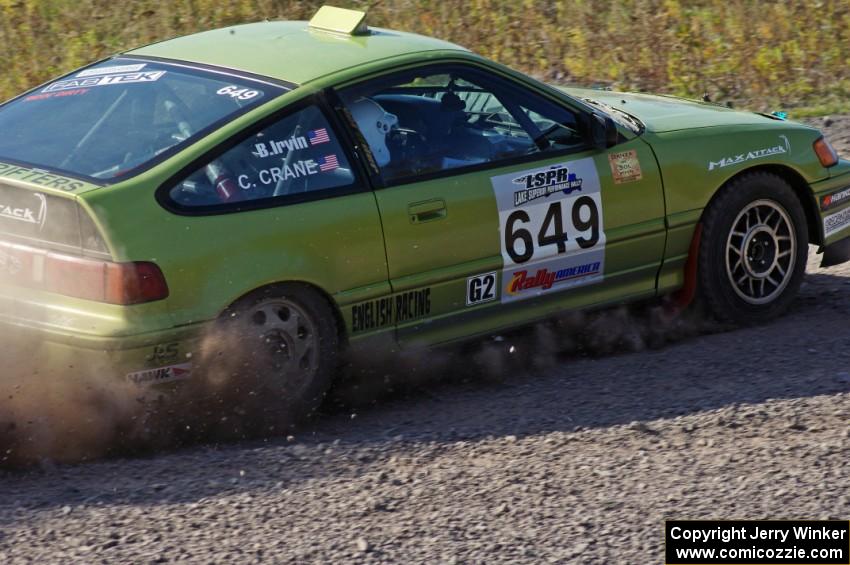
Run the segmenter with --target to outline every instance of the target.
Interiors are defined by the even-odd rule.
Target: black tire
[[[804,275],[808,252],[808,228],[802,205],[788,182],[779,176],[765,172],[753,172],[736,178],[722,188],[704,212],[698,262],[698,300],[705,309],[721,321],[738,325],[752,325],[766,322],[784,313],[795,298]]]
[[[284,432],[310,415],[319,407],[331,385],[338,366],[340,340],[337,319],[327,299],[309,286],[301,284],[284,284],[260,290],[240,300],[225,312],[204,347],[202,396],[214,400],[216,407],[209,411],[214,419],[222,416],[211,431],[217,436],[243,436]]]

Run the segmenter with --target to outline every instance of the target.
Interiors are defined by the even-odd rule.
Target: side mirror
[[[619,133],[613,119],[594,112],[591,117],[591,140],[594,147],[598,149],[607,149],[616,145],[619,141]]]

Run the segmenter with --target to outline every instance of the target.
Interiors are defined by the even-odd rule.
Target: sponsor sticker
[[[506,303],[578,286],[602,281],[604,277],[605,238],[600,180],[592,157],[498,176],[490,178],[498,205],[503,266],[501,302]]]
[[[58,81],[49,85],[40,92],[46,93],[113,85],[154,82],[165,76],[167,71],[141,71],[141,72],[113,74],[103,76],[67,79]]]
[[[388,327],[398,324],[414,321],[430,315],[431,311],[431,288],[422,289],[404,292],[396,295],[384,297],[354,305],[351,310],[352,322],[352,332],[356,333]]]
[[[178,381],[188,379],[191,375],[192,364],[189,363],[175,365],[146,370],[128,374],[126,378],[137,385],[147,385]]]
[[[642,172],[636,149],[629,151],[612,153],[608,155],[613,179],[615,184],[620,184],[642,180]]]
[[[42,229],[46,220],[47,212],[47,201],[45,195],[38,193],[32,194],[32,196],[36,201],[32,207],[28,206],[21,206],[9,205],[0,201],[0,219],[8,220],[36,225],[40,229]]]
[[[498,294],[497,279],[497,272],[493,272],[474,276],[467,278],[467,288],[466,305],[471,306],[495,300]]]
[[[824,217],[823,221],[824,227],[824,233],[827,238],[836,233],[843,230],[848,227],[850,227],[850,207],[839,212]]]
[[[72,191],[84,187],[85,183],[73,180],[53,174],[41,169],[31,168],[4,163],[0,163],[0,176],[28,182],[49,188],[57,188],[68,191]]]
[[[512,184],[524,186],[522,190],[514,192],[514,205],[519,206],[537,199],[546,197],[557,192],[568,194],[574,191],[580,191],[583,180],[570,171],[568,167],[560,164],[551,167],[547,170],[530,173],[512,179]]]
[[[850,201],[850,187],[828,195],[823,198],[821,204],[821,208],[825,211],[836,207]]]
[[[770,156],[789,153],[791,149],[789,139],[784,135],[779,135],[780,143],[774,146],[751,151],[744,153],[727,156],[722,158],[718,161],[709,161],[708,170],[712,171],[717,169],[740,164],[751,160],[755,160]]]
[[[137,72],[142,70],[147,65],[143,63],[142,64],[120,65],[115,65],[111,66],[87,69],[77,73],[76,78],[81,78],[111,74]]]

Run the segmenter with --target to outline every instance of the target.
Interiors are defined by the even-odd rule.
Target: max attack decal
[[[45,93],[66,90],[123,84],[150,82],[157,81],[165,75],[167,71],[142,71],[142,72],[115,74],[103,76],[80,78],[69,79],[57,81],[49,85],[41,91]]]
[[[431,311],[431,288],[411,291],[392,296],[385,297],[352,306],[351,312],[352,316],[352,332],[355,333],[382,328],[422,318],[429,315]]]
[[[723,158],[718,161],[710,161],[708,167],[709,171],[730,166],[739,164],[747,161],[759,159],[770,156],[780,154],[785,154],[790,152],[790,142],[786,136],[781,135],[779,136],[781,143],[775,146],[726,157]]]
[[[600,180],[592,157],[537,169],[502,175],[491,178],[498,205],[503,267],[501,302],[505,303],[603,280],[604,272],[605,240]],[[524,184],[526,188],[518,193],[515,184]]]
[[[57,188],[68,191],[72,191],[84,187],[86,183],[69,179],[40,169],[36,169],[3,163],[0,163],[0,176],[28,182],[49,188]]]
[[[823,221],[824,225],[824,234],[827,238],[836,233],[843,230],[848,227],[850,227],[850,207],[834,214],[824,217]]]
[[[523,175],[511,181],[515,184],[524,185],[526,189],[514,192],[514,205],[519,206],[526,203],[549,195],[562,190],[565,194],[580,190],[582,186],[582,179],[578,178],[575,174],[571,174],[568,167],[561,165],[556,165],[547,170]]]
[[[642,180],[642,172],[636,149],[628,151],[613,153],[608,156],[613,179],[616,184],[620,184]]]
[[[821,204],[821,208],[825,211],[834,208],[843,204],[850,200],[850,187],[828,195],[823,198]]]
[[[7,205],[0,201],[0,219],[5,219],[32,224],[43,228],[47,213],[47,201],[43,194],[36,193],[32,195],[34,199],[38,201],[38,208],[22,207],[16,207]]]
[[[126,378],[137,385],[142,385],[157,384],[188,379],[191,375],[192,363],[182,364],[159,368],[136,372],[127,375]]]

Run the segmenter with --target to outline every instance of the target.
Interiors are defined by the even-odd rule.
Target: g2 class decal
[[[544,293],[602,281],[604,274],[605,239],[600,182],[593,158],[581,159],[540,168],[501,175],[491,178],[498,206],[502,254],[504,263],[502,281],[504,288],[500,299],[504,303],[536,296]],[[516,185],[525,183],[526,189],[516,192]]]
[[[471,306],[495,300],[498,296],[497,277],[497,272],[485,273],[487,274],[476,275],[468,278],[466,286],[467,290],[466,297],[466,305]]]

